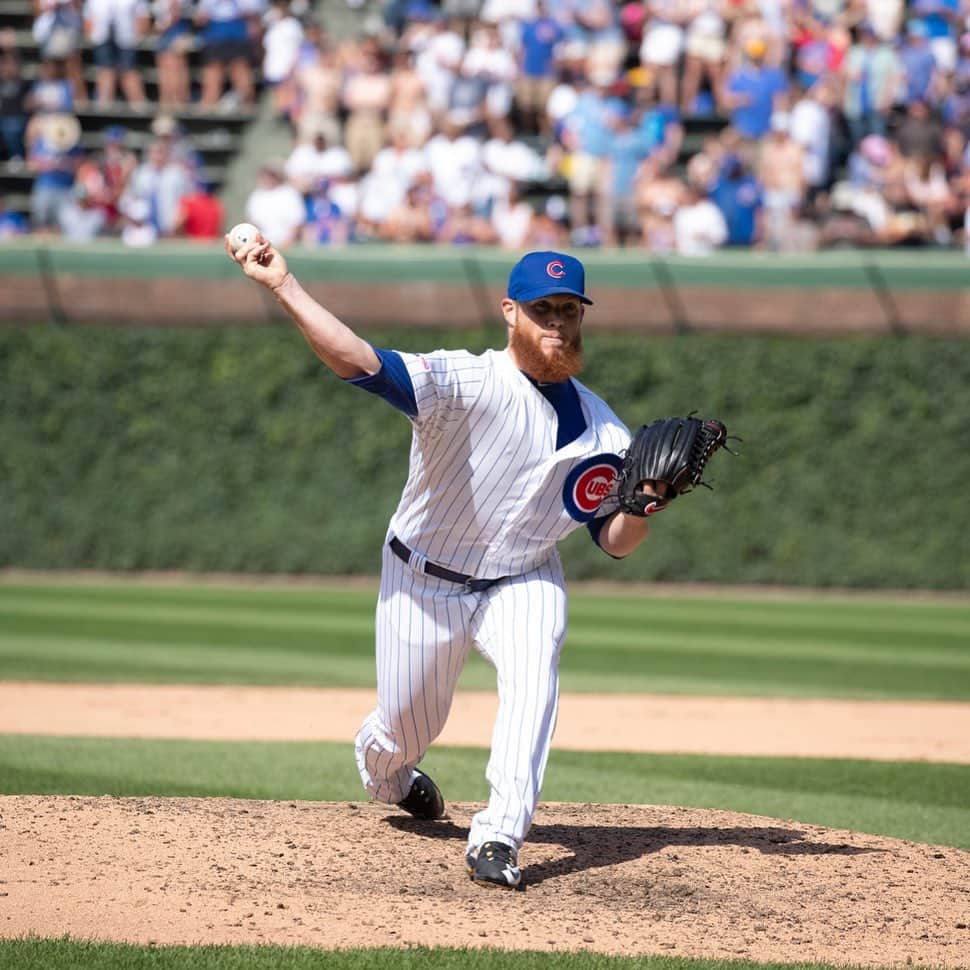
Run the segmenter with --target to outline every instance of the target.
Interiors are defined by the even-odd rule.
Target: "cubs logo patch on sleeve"
[[[592,520],[596,515],[602,502],[611,491],[622,467],[622,461],[618,456],[606,453],[590,457],[577,464],[568,474],[563,487],[563,500],[567,513],[576,521],[585,523]]]

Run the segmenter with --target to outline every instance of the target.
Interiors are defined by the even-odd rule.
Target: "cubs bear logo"
[[[563,263],[557,259],[547,264],[546,271],[549,276],[556,279],[560,279],[565,276],[565,268]]]
[[[622,466],[621,460],[614,454],[600,454],[584,460],[574,467],[567,476],[563,490],[563,501],[567,512],[574,521],[587,522],[594,518],[602,502],[611,491]]]

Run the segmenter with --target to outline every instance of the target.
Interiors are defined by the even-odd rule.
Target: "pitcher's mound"
[[[624,955],[657,954],[841,963],[970,966],[970,852],[728,812],[652,806],[543,804],[521,857],[522,891],[485,890],[469,882],[462,859],[473,804],[450,804],[450,820],[420,823],[384,805],[250,801],[223,799],[0,796],[0,936],[64,936],[158,943],[268,943],[330,947],[437,945],[546,950],[591,950]]]

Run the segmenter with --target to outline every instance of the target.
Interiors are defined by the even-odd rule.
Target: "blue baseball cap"
[[[525,254],[511,270],[508,282],[507,296],[511,299],[527,303],[552,294],[569,294],[577,297],[584,303],[590,305],[594,302],[585,296],[585,273],[583,265],[579,260],[569,255],[552,251],[540,251]]]

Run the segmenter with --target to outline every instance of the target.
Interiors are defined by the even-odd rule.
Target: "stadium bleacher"
[[[784,22],[774,23],[757,0],[670,0],[683,44],[702,8],[721,16],[720,80],[695,91],[686,81],[691,51],[673,56],[680,74],[667,94],[651,38],[666,22],[661,3],[564,0],[557,9],[562,32],[544,79],[557,86],[542,110],[519,101],[530,7],[528,0],[399,0],[301,0],[261,7],[255,1],[247,21],[264,35],[263,53],[270,65],[270,35],[288,21],[293,27],[283,45],[288,74],[262,85],[259,44],[250,54],[258,98],[250,105],[246,73],[236,77],[238,92],[200,96],[208,71],[198,38],[191,41],[187,53],[192,92],[187,104],[161,109],[155,33],[133,47],[143,101],[98,102],[93,96],[103,80],[90,38],[78,46],[85,94],[70,110],[80,124],[79,148],[93,159],[110,129],[124,128],[124,146],[143,158],[163,113],[192,155],[188,179],[216,191],[235,221],[244,214],[262,171],[282,171],[289,154],[324,125],[330,149],[341,139],[351,161],[336,190],[328,173],[300,183],[307,219],[284,238],[313,245],[376,241],[491,242],[494,209],[512,197],[560,225],[539,227],[537,242],[552,242],[545,230],[568,232],[575,246],[646,245],[663,252],[676,247],[672,213],[687,209],[707,219],[705,251],[724,245],[800,250],[846,245],[963,245],[965,212],[970,194],[970,21],[948,0],[895,0],[896,20],[878,26],[865,18],[875,0],[853,0],[834,15],[818,0],[786,8]],[[0,0],[0,50],[15,51],[21,80],[35,82],[45,70],[35,35],[33,0]],[[390,90],[411,70],[410,106],[396,116],[387,91],[379,92],[367,146],[348,136],[358,120],[349,90],[367,73]],[[390,149],[394,130],[422,115],[428,120],[411,148],[421,152],[423,173],[435,169],[429,194],[405,200],[406,191],[417,189],[415,161],[377,173],[376,152]],[[0,159],[0,196],[9,212],[28,214],[34,177],[23,158]],[[481,148],[510,122],[512,139],[544,164],[490,171]],[[610,10],[615,22],[605,32],[569,20],[568,10]],[[412,238],[406,220],[423,205],[436,211],[433,230]],[[333,103],[310,107],[315,84],[332,84]],[[450,128],[477,142],[476,157],[463,157]],[[466,165],[465,187],[454,193],[449,164]],[[667,180],[670,198],[657,200],[650,189]],[[870,56],[879,58],[880,71],[858,71]],[[404,231],[398,234],[388,219],[395,206]],[[503,246],[527,245],[527,234],[517,241],[502,235]],[[863,94],[860,88],[878,73],[884,79]],[[729,229],[712,225],[721,219],[734,219]],[[106,234],[118,234],[114,216]]]
[[[201,178],[218,192],[224,187],[230,162],[241,152],[244,131],[257,115],[257,109],[232,104],[231,97],[214,109],[203,109],[197,102],[201,61],[199,40],[194,39],[187,50],[194,101],[177,109],[164,111],[175,119],[202,160]],[[121,100],[105,105],[92,100],[75,105],[73,112],[81,124],[80,147],[89,153],[102,147],[104,131],[121,124],[126,130],[124,146],[140,154],[152,139],[151,125],[158,114],[158,71],[155,61],[155,38],[144,38],[137,44],[137,66],[145,88],[147,103],[136,108]],[[31,31],[35,16],[32,0],[0,0],[0,34],[19,57],[23,79],[33,82],[40,76],[40,49]],[[34,177],[22,160],[0,160],[0,196],[5,200],[6,210],[28,215],[30,207],[30,189]],[[320,16],[329,31],[338,36],[360,30],[366,11],[379,9],[379,4],[321,4]],[[704,138],[722,129],[727,119],[714,115],[687,119],[678,165],[682,170],[690,156],[698,150]],[[537,206],[547,197],[564,190],[562,179],[554,178],[545,183],[529,185],[526,197]],[[92,58],[92,43],[85,38],[80,47],[83,78],[90,95],[94,88],[97,69]],[[548,139],[525,135],[523,140],[542,152],[548,147]]]
[[[137,47],[137,65],[144,82],[149,104],[136,108],[122,102],[101,105],[92,100],[74,107],[74,112],[81,125],[80,147],[90,151],[103,145],[103,132],[112,126],[120,125],[127,129],[124,146],[140,152],[151,139],[151,126],[159,111],[157,104],[157,73],[153,38],[141,40]],[[201,178],[218,190],[223,186],[229,160],[239,151],[241,134],[255,116],[255,109],[227,104],[215,110],[202,110],[195,102],[167,112],[176,119],[202,160]],[[33,81],[38,75],[40,58],[38,45],[31,32],[34,15],[31,0],[0,0],[0,32],[11,38],[21,63],[23,77]],[[0,196],[5,197],[7,209],[25,214],[29,212],[29,197],[33,176],[22,162],[8,160],[0,163]],[[86,39],[81,46],[84,79],[90,91],[93,87],[96,68],[92,61],[92,44]],[[199,51],[196,43],[189,52],[189,64],[195,90],[198,86]]]

